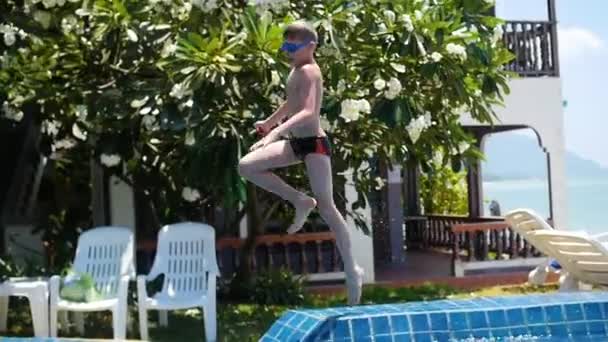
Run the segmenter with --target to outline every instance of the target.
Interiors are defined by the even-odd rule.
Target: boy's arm
[[[288,113],[288,110],[287,101],[284,101],[274,113],[266,119],[264,120],[268,126],[269,127],[271,128],[278,124]]]
[[[316,99],[318,93],[316,88],[318,76],[313,69],[306,68],[302,74],[299,86],[304,94],[303,98],[302,109],[293,115],[286,121],[279,125],[275,130],[278,135],[282,135],[292,129],[305,124],[314,118]]]

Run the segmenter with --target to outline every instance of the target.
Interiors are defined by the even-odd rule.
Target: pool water
[[[570,341],[574,342],[597,341],[608,341],[608,292],[579,292],[577,293],[560,293],[435,301],[306,310],[290,310],[277,320],[260,340],[264,342],[306,341],[349,342],[369,341],[374,342],[404,342],[509,341]]]

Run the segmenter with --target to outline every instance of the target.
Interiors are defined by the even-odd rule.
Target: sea
[[[568,210],[567,214],[568,220],[567,227],[559,227],[560,229],[573,230],[585,230],[591,233],[597,233],[608,232],[608,179],[602,180],[578,180],[572,179],[567,182]],[[546,180],[501,180],[499,181],[485,181],[483,189],[485,213],[489,213],[489,201],[496,200],[499,204],[503,215],[510,210],[521,208],[526,208],[534,210],[544,217],[550,217],[548,184]]]

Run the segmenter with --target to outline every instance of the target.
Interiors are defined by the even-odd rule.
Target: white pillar
[[[119,226],[135,229],[135,213],[134,194],[133,190],[130,186],[114,176],[110,177],[109,190],[110,224],[115,226]]]
[[[365,235],[361,229],[357,228],[354,220],[350,217],[345,217],[348,226],[348,230],[350,235],[354,257],[357,264],[363,268],[365,272],[364,279],[364,283],[374,283],[375,279],[374,258],[372,234],[370,233],[370,236]],[[357,200],[357,193],[353,182],[352,175],[353,170],[350,169],[345,172],[346,181],[345,188],[346,207],[348,211],[352,208],[352,204]],[[362,216],[370,229],[370,232],[373,230],[372,223],[371,209],[369,205],[363,209],[360,208],[355,211]]]

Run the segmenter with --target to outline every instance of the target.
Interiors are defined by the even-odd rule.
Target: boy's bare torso
[[[303,78],[304,68],[313,68],[312,72],[315,76],[313,86],[315,106],[314,107],[313,119],[298,127],[292,129],[290,133],[295,137],[325,136],[325,132],[322,130],[320,122],[320,112],[323,94],[323,79],[318,65],[315,63],[293,68],[288,78],[286,89],[287,96],[288,116],[293,115],[304,108],[308,90],[304,89],[305,85]]]

